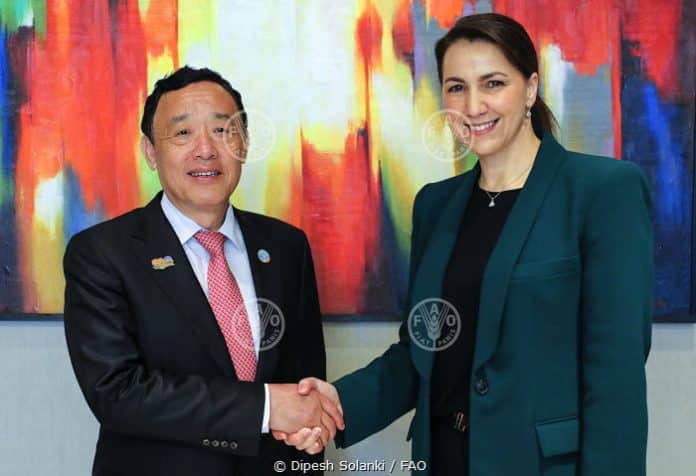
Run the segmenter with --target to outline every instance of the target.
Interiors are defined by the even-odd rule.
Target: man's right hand
[[[269,426],[271,430],[292,433],[306,427],[311,428],[317,427],[321,422],[322,407],[319,397],[317,393],[310,393],[300,394],[297,384],[269,384],[270,408]]]
[[[301,380],[297,386],[298,393],[303,396],[320,395],[320,402],[323,410],[322,421],[322,432],[318,432],[316,428],[305,427],[293,432],[273,431],[274,437],[299,450],[303,450],[310,454],[316,454],[323,450],[327,443],[335,437],[336,428],[341,430],[345,429],[343,417],[343,412],[337,390],[330,383],[311,377]]]

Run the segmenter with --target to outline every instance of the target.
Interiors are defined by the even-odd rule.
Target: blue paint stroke
[[[13,89],[8,87],[11,82],[11,73],[8,60],[7,51],[7,32],[0,28],[1,41],[0,48],[0,130],[2,139],[1,158],[1,168],[0,172],[3,176],[3,183],[5,186],[12,181],[4,181],[12,175],[14,167],[14,129],[12,119],[14,111],[11,111],[12,101],[8,101],[10,95]],[[2,199],[3,201],[9,198],[8,190],[0,191],[3,195]]]
[[[685,175],[688,173],[684,166],[684,152],[678,142],[673,139],[674,131],[679,128],[679,112],[675,107],[661,104],[656,87],[652,84],[646,84],[643,89],[643,98],[646,108],[648,123],[648,133],[652,134],[657,154],[656,194],[659,199],[656,203],[657,210],[661,217],[674,224],[682,223],[688,218],[687,209],[690,201],[684,199]]]
[[[693,183],[692,172],[694,164],[693,149],[693,113],[688,104],[674,103],[660,97],[657,87],[645,77],[640,58],[633,55],[630,43],[624,41],[622,63],[622,142],[623,157],[641,166],[649,181],[653,200],[653,219],[655,235],[656,315],[689,312],[692,282],[691,269],[691,243],[693,239],[691,228]]]
[[[9,97],[13,90],[8,86],[12,83],[11,70],[7,53],[8,34],[4,27],[0,27],[0,135],[2,142],[0,149],[0,312],[21,310],[22,302],[22,292],[17,260],[18,252],[16,226],[16,215],[14,207],[14,197],[15,127],[14,122],[15,112],[11,109],[13,104]]]
[[[94,210],[88,209],[84,201],[83,195],[79,181],[72,168],[66,166],[63,171],[65,188],[64,193],[64,221],[63,226],[65,242],[66,244],[74,234],[102,221],[107,217],[100,202]]]

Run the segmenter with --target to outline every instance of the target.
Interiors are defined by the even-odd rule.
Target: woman
[[[533,44],[521,25],[499,13],[462,17],[435,47],[444,105],[451,112],[453,130],[480,157],[477,165],[465,174],[423,187],[414,203],[409,300],[410,307],[429,299],[442,299],[459,312],[462,327],[453,345],[438,352],[415,344],[412,319],[401,326],[400,341],[367,366],[335,382],[335,388],[314,379],[302,384],[340,400],[345,414],[345,431],[336,438],[338,446],[348,447],[383,428],[415,406],[416,412],[411,427],[413,461],[426,461],[428,468],[417,474],[489,476],[576,475],[644,476],[647,432],[645,365],[650,343],[653,280],[651,226],[647,185],[639,169],[630,163],[566,151],[551,136],[552,115],[538,95],[539,79],[537,59]],[[287,442],[314,453],[322,445],[304,433],[288,436]]]

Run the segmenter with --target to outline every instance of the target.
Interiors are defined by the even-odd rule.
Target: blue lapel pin
[[[265,264],[269,263],[271,261],[271,257],[268,251],[264,249],[259,249],[257,252],[257,256],[259,260],[260,261]]]

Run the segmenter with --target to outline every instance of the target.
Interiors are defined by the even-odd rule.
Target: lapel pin
[[[265,264],[269,263],[271,261],[271,257],[268,251],[264,249],[259,249],[257,252],[257,256],[260,261]]]
[[[155,258],[151,260],[152,268],[155,270],[163,270],[169,267],[171,267],[175,265],[173,258],[170,256],[163,256],[165,257]]]

